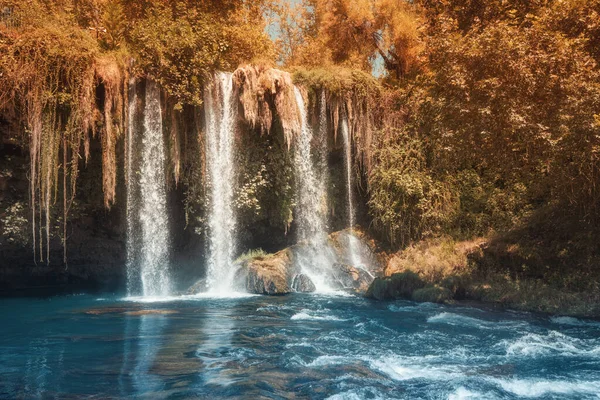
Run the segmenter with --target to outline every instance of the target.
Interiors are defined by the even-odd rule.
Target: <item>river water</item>
[[[35,398],[146,398],[153,399],[222,398],[279,399],[290,398],[339,399],[600,399],[600,322],[464,307],[421,304],[400,301],[387,303],[340,295],[298,295],[279,297],[241,296],[232,298],[182,297],[151,301],[105,296],[80,295],[33,299],[1,299],[0,304],[0,399]]]

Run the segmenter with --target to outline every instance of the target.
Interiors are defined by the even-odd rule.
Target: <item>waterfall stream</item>
[[[346,172],[347,209],[348,219],[348,226],[349,230],[348,239],[348,254],[350,262],[353,266],[358,267],[361,263],[360,257],[358,253],[357,244],[357,240],[353,234],[353,229],[355,222],[355,213],[353,193],[352,164],[352,147],[351,138],[349,130],[347,117],[344,113],[341,123],[341,128],[344,144],[345,161],[344,161]]]
[[[331,252],[327,245],[327,211],[326,172],[316,167],[323,163],[315,163],[311,146],[313,139],[313,132],[308,123],[307,110],[300,90],[295,86],[295,96],[301,119],[301,131],[294,147],[294,164],[297,190],[296,209],[298,242],[307,246],[305,250],[297,255],[297,261],[302,272],[308,276],[315,285],[317,291],[332,291],[328,283],[327,275],[333,262]],[[325,141],[321,138],[315,142],[327,145]],[[318,156],[321,151],[317,151]]]
[[[137,130],[135,125],[137,116],[137,104],[138,100],[135,85],[135,79],[131,79],[129,83],[128,126],[125,149],[126,159],[126,194],[127,198],[126,203],[126,223],[127,227],[126,248],[126,259],[127,289],[130,296],[140,292],[139,276],[139,270],[137,262],[137,251],[140,248],[136,242],[135,227],[137,220],[136,212],[138,203],[137,192],[136,190],[138,185],[134,184],[134,176],[135,176],[133,159],[134,155],[134,142]]]
[[[165,150],[160,102],[160,89],[154,82],[148,81],[146,87],[144,125],[145,133],[142,140],[142,157],[140,169],[140,188],[141,198],[140,215],[142,238],[141,265],[141,273],[143,292],[144,296],[165,296],[170,294],[169,257],[170,240],[166,198]]]
[[[127,242],[128,257],[127,255],[129,295],[139,295],[141,281],[141,294],[146,297],[159,297],[168,296],[171,292],[169,257],[170,239],[166,197],[165,150],[160,102],[160,89],[153,81],[147,81],[146,88],[143,133],[141,140],[141,150],[139,156],[134,153],[135,127],[135,117],[137,97],[133,95],[130,100],[129,135],[127,146],[128,185],[127,228],[128,237]],[[133,172],[137,164],[140,170]]]
[[[236,248],[235,239],[236,216],[234,210],[234,184],[235,176],[234,153],[234,127],[235,115],[233,109],[233,88],[232,75],[228,73],[217,73],[213,83],[208,86],[204,94],[206,126],[206,154],[207,174],[209,186],[209,213],[208,217],[209,237],[207,280],[208,289],[212,292],[224,294],[231,291],[231,284],[234,272],[233,263]]]

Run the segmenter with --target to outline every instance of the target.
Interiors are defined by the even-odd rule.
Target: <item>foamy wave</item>
[[[422,379],[434,381],[445,381],[462,378],[464,375],[457,368],[444,365],[437,366],[433,365],[424,365],[418,362],[420,360],[430,359],[432,357],[412,357],[406,360],[396,356],[390,356],[375,360],[368,360],[371,368],[380,372],[395,380],[400,381],[416,379]]]
[[[326,355],[317,357],[317,358],[305,366],[312,367],[318,367],[334,365],[338,365],[349,364],[357,361],[352,358],[341,356],[335,356]]]
[[[130,296],[120,299],[124,301],[143,303],[167,302],[182,301],[194,301],[208,299],[236,299],[261,296],[260,295],[243,292],[231,292],[227,293],[215,292],[207,292],[191,295],[167,296],[156,297],[144,296]]]
[[[503,389],[503,390],[522,397],[536,398],[546,395],[594,395],[600,399],[600,381],[595,382],[585,381],[572,381],[560,380],[560,381],[525,379],[512,379],[510,380],[496,379],[491,380]]]
[[[556,331],[551,331],[546,335],[530,333],[512,342],[504,339],[500,344],[506,347],[507,356],[538,356],[556,353],[562,356],[600,355],[600,348],[598,345],[587,340],[583,340],[571,337]]]
[[[294,314],[291,318],[291,320],[307,320],[328,321],[345,321],[345,320],[334,316],[326,315],[322,316],[312,315],[305,312],[299,312],[301,313]]]
[[[500,321],[489,321],[453,313],[446,312],[442,312],[426,319],[428,323],[440,323],[454,326],[469,327],[475,327],[481,329],[512,329],[520,327],[526,327],[528,322],[520,321],[512,321],[508,320]]]
[[[488,329],[492,329],[494,327],[495,323],[457,314],[445,312],[443,312],[428,318],[427,321],[429,323],[442,323],[455,326],[472,326],[480,328]]]
[[[576,318],[563,316],[561,317],[554,317],[550,318],[550,321],[555,324],[572,326],[587,327],[600,327],[600,322],[595,321],[591,321],[581,320]]]

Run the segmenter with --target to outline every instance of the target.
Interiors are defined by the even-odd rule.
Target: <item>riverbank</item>
[[[535,251],[531,246],[533,240],[531,236],[521,236],[517,242],[512,234],[465,241],[456,241],[448,237],[424,240],[388,257],[384,277],[375,280],[367,293],[367,297],[383,300],[402,298],[406,299],[450,304],[465,301],[473,301],[509,309],[577,317],[600,318],[600,292],[597,288],[600,283],[600,277],[594,270],[594,263],[578,270],[577,275],[561,273],[561,264],[550,260],[556,257],[556,249],[552,249],[547,245],[543,246],[538,242]],[[580,241],[578,255],[571,255],[572,266],[578,265],[582,258],[590,260],[589,251]],[[571,243],[563,240],[563,247],[568,247]]]

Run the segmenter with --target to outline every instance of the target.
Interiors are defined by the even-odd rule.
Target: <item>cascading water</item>
[[[134,161],[135,120],[136,96],[132,96],[130,106],[130,132],[127,151],[128,157],[128,214],[127,218],[128,224],[128,259],[129,295],[140,294],[137,282],[141,282],[141,294],[146,297],[160,297],[169,295],[171,291],[169,257],[170,238],[166,199],[165,150],[160,103],[160,89],[154,82],[148,81],[146,87],[143,132],[141,143],[141,152],[138,162]],[[139,173],[133,173],[133,167],[139,163]],[[138,241],[137,234],[140,230],[140,236]]]
[[[357,253],[357,241],[353,234],[353,229],[355,222],[355,214],[353,194],[352,165],[352,145],[349,130],[347,116],[344,113],[341,123],[341,129],[344,143],[345,157],[346,180],[347,202],[347,208],[349,232],[348,237],[348,252],[351,265],[358,267],[361,263],[360,257]]]
[[[346,183],[347,192],[348,222],[350,231],[352,231],[354,224],[354,208],[352,178],[352,155],[351,140],[348,127],[348,122],[345,116],[342,119],[341,127],[344,144],[345,154]]]
[[[233,88],[232,75],[227,73],[217,73],[213,82],[204,93],[206,126],[206,152],[207,174],[209,186],[209,214],[208,218],[209,234],[209,246],[207,280],[208,291],[225,294],[231,291],[231,284],[235,271],[233,264],[235,253],[235,233],[236,217],[233,206],[235,172],[234,157],[234,125],[235,115],[233,111]]]
[[[138,102],[135,79],[131,79],[129,83],[128,125],[126,140],[126,187],[127,193],[126,216],[127,228],[126,255],[127,289],[130,296],[139,292],[140,288],[139,279],[139,270],[137,262],[137,254],[138,246],[136,242],[135,227],[137,220],[136,215],[138,199],[137,192],[138,187],[134,183],[134,170],[133,153],[136,128],[137,106]]]
[[[294,163],[297,191],[296,211],[298,231],[298,241],[309,247],[296,257],[301,271],[311,279],[318,291],[330,291],[331,287],[327,283],[327,277],[332,263],[331,252],[327,245],[327,195],[324,182],[326,182],[325,171],[318,171],[312,156],[311,145],[313,138],[313,133],[308,123],[307,112],[303,97],[299,89],[294,87],[295,97],[301,118],[301,131],[294,147]]]

